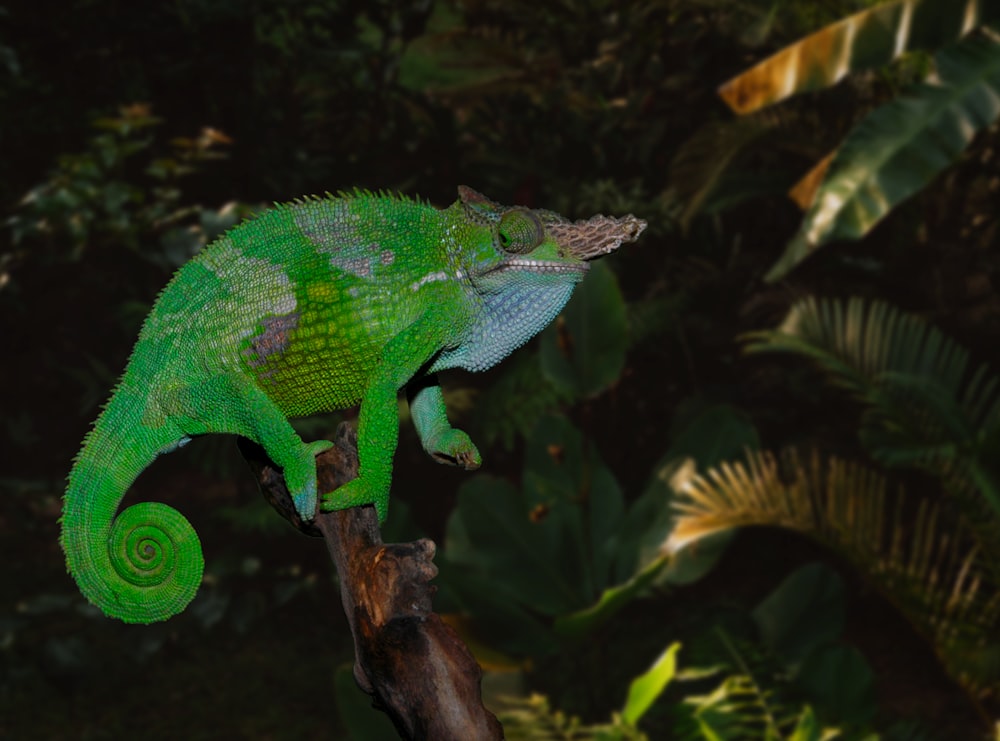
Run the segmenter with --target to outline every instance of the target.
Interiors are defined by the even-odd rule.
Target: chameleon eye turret
[[[534,213],[525,209],[514,209],[502,214],[498,228],[500,245],[506,252],[514,254],[523,254],[533,250],[544,240],[544,229],[540,220]]]

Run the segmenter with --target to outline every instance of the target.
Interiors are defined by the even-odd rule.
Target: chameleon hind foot
[[[384,522],[387,516],[388,500],[387,493],[378,496],[363,478],[357,478],[348,482],[331,492],[324,494],[320,497],[320,507],[322,511],[337,511],[369,504],[374,505],[378,516],[379,523]]]
[[[316,466],[315,459],[317,455],[333,447],[334,443],[328,440],[318,440],[311,443],[302,444],[302,456],[295,466],[286,466],[283,472],[288,490],[292,498],[296,511],[304,521],[312,521],[315,517],[317,509],[317,501]]]

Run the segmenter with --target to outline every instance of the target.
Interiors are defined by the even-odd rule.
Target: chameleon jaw
[[[512,257],[505,260],[496,266],[486,271],[483,275],[490,275],[510,271],[520,271],[541,274],[577,274],[582,277],[589,270],[589,264],[585,262],[562,262],[542,260],[534,260],[521,257]]]

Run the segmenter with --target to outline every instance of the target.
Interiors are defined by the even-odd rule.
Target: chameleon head
[[[620,218],[601,215],[573,222],[551,211],[501,206],[467,186],[459,186],[459,201],[467,220],[494,230],[493,259],[482,260],[489,265],[486,270],[471,271],[480,275],[490,275],[496,271],[519,270],[534,272],[560,273],[580,279],[587,269],[586,261],[613,252],[624,243],[636,241],[647,226],[646,222],[631,215]]]
[[[463,247],[452,254],[461,255],[460,274],[464,275],[480,306],[475,324],[464,346],[455,356],[461,366],[471,370],[481,370],[494,364],[546,327],[562,309],[576,285],[586,274],[589,260],[613,251],[626,242],[634,241],[644,229],[647,223],[630,215],[623,218],[596,216],[586,220],[572,222],[550,211],[502,206],[462,185],[459,189],[459,201],[450,209],[456,216],[457,242]]]

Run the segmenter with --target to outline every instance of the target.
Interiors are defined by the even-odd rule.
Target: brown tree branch
[[[354,676],[361,689],[373,697],[375,705],[389,716],[403,739],[502,739],[503,731],[495,716],[483,706],[480,691],[481,669],[455,632],[430,609],[434,588],[428,583],[438,572],[432,561],[436,547],[428,538],[405,544],[383,544],[375,511],[371,506],[318,514],[314,522],[303,522],[296,512],[280,472],[258,445],[242,439],[239,447],[259,480],[261,491],[276,509],[303,533],[323,536],[339,577],[342,604],[351,627],[355,646]],[[332,491],[358,474],[356,438],[353,428],[343,423],[337,431],[335,447],[317,457],[317,482],[320,491]]]

